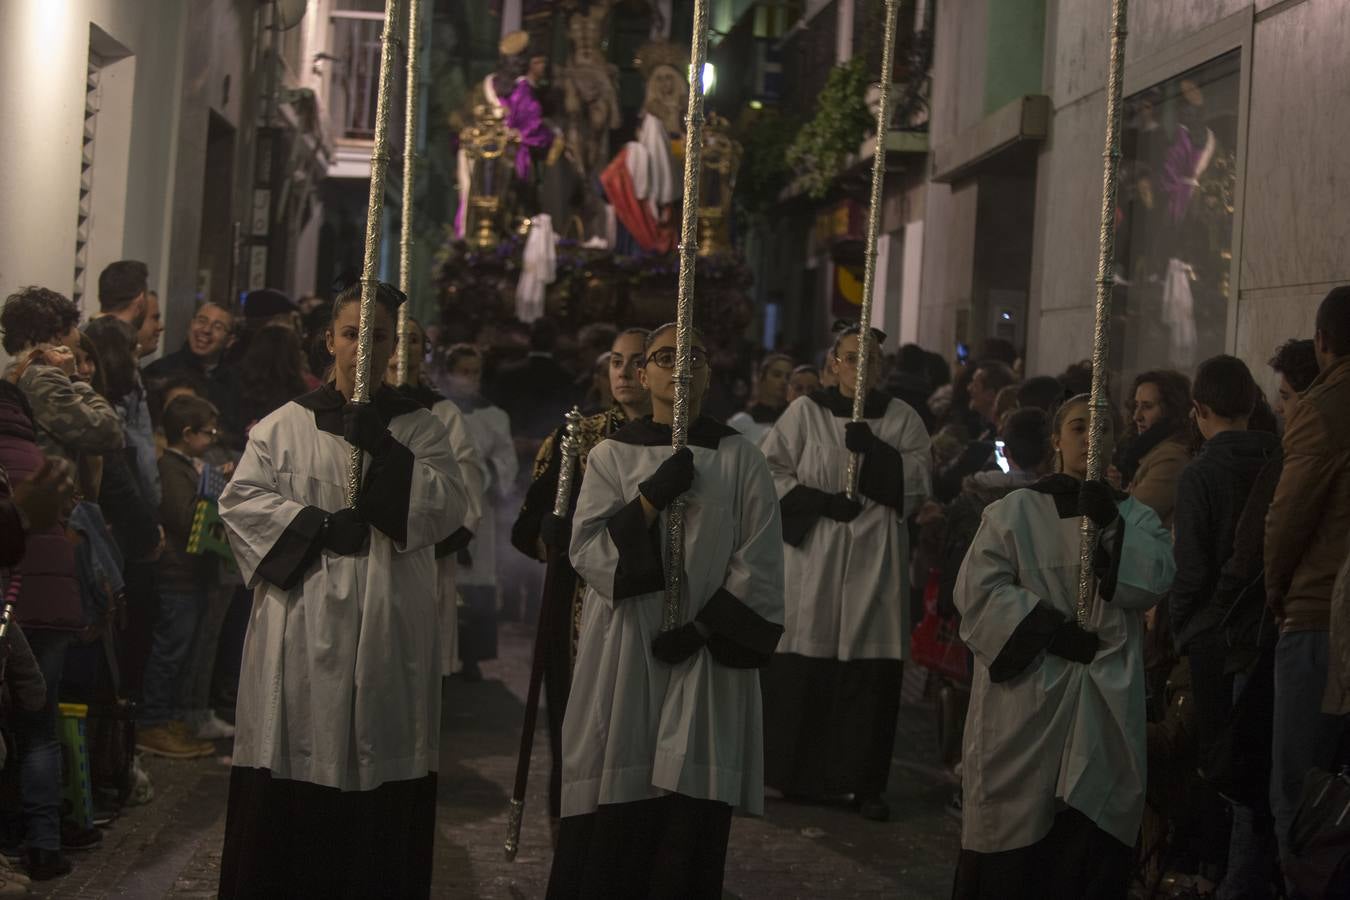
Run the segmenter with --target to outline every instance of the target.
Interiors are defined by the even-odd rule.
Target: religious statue
[[[484,128],[499,121],[510,133],[514,147],[513,162],[515,177],[512,208],[522,216],[534,215],[539,205],[537,183],[540,165],[549,157],[557,158],[564,146],[562,135],[544,120],[538,93],[547,68],[548,56],[538,50],[532,51],[528,32],[518,31],[504,36],[499,45],[500,57],[497,69],[483,79],[474,92],[475,127]],[[458,158],[459,207],[455,222],[455,234],[461,238],[465,235],[467,204],[473,180],[471,159],[462,146]],[[498,189],[503,198],[509,192],[502,184]]]
[[[664,127],[668,136],[674,138],[682,137],[685,129],[683,120],[687,109],[689,87],[685,75],[688,65],[689,53],[687,49],[668,42],[650,42],[640,49],[636,60],[646,82],[646,90],[643,111],[657,118]]]
[[[609,161],[609,132],[621,124],[617,82],[618,70],[606,60],[601,46],[610,4],[607,0],[592,0],[588,9],[575,11],[568,17],[568,33],[571,44],[571,56],[566,66],[562,68],[559,79],[563,88],[566,117],[565,132],[568,154],[583,179],[588,180]]]

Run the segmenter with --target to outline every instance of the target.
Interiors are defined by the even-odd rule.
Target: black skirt
[[[964,849],[960,852],[952,897],[959,900],[1125,900],[1130,886],[1134,850],[1100,828],[1088,817],[1070,807],[1057,814],[1050,832],[1046,837],[1028,847],[993,853],[980,853]]]
[[[219,894],[221,900],[236,898],[425,898],[430,897],[436,802],[436,773],[418,779],[386,783],[370,791],[345,791],[301,781],[273,778],[269,770],[235,767],[231,774]]]
[[[658,798],[626,803],[600,805],[595,813],[563,818],[546,896],[550,900],[590,900],[594,898],[624,898],[628,900],[717,900],[721,898],[732,807],[724,803],[672,794]]]
[[[875,659],[842,661],[788,653],[775,655],[761,677],[764,700],[765,762],[766,784],[791,797],[821,798],[835,795],[878,796],[886,790],[894,745],[902,679],[901,660]]]

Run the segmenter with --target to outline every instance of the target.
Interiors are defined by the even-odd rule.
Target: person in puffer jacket
[[[24,814],[26,863],[32,876],[38,880],[66,875],[71,869],[61,852],[60,811],[62,751],[56,737],[58,691],[67,649],[83,620],[73,547],[65,535],[63,522],[26,533],[24,556],[16,569],[23,579],[18,597],[16,618],[23,625],[42,676],[51,688],[39,710],[16,709],[11,721],[16,736]],[[36,444],[36,433],[24,395],[13,385],[0,380],[0,461],[16,490],[43,471],[47,459]]]

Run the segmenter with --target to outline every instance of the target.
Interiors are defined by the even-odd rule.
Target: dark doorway
[[[237,297],[230,297],[233,254],[235,129],[218,114],[212,111],[209,115],[205,168],[203,178],[202,212],[198,261],[197,302],[209,300],[237,305]]]

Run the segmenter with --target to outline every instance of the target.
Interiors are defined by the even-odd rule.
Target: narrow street
[[[802,806],[769,799],[764,819],[737,819],[733,825],[725,885],[728,898],[743,898],[900,897],[918,900],[947,898],[958,842],[959,824],[943,810],[951,789],[932,766],[935,744],[932,708],[905,704],[902,710],[889,794],[894,820],[885,824],[869,823],[842,807]],[[446,695],[434,895],[439,898],[541,898],[544,893],[550,860],[545,805],[547,750],[541,715],[520,852],[514,863],[505,862],[502,851],[507,806],[514,770],[531,648],[530,632],[518,625],[502,625],[499,660],[483,665],[485,680],[475,685],[452,679]],[[157,795],[150,805],[128,809],[107,831],[101,848],[71,855],[76,870],[67,878],[34,886],[33,896],[52,898],[209,898],[215,896],[228,769],[216,761],[179,762],[151,759],[148,766]]]

